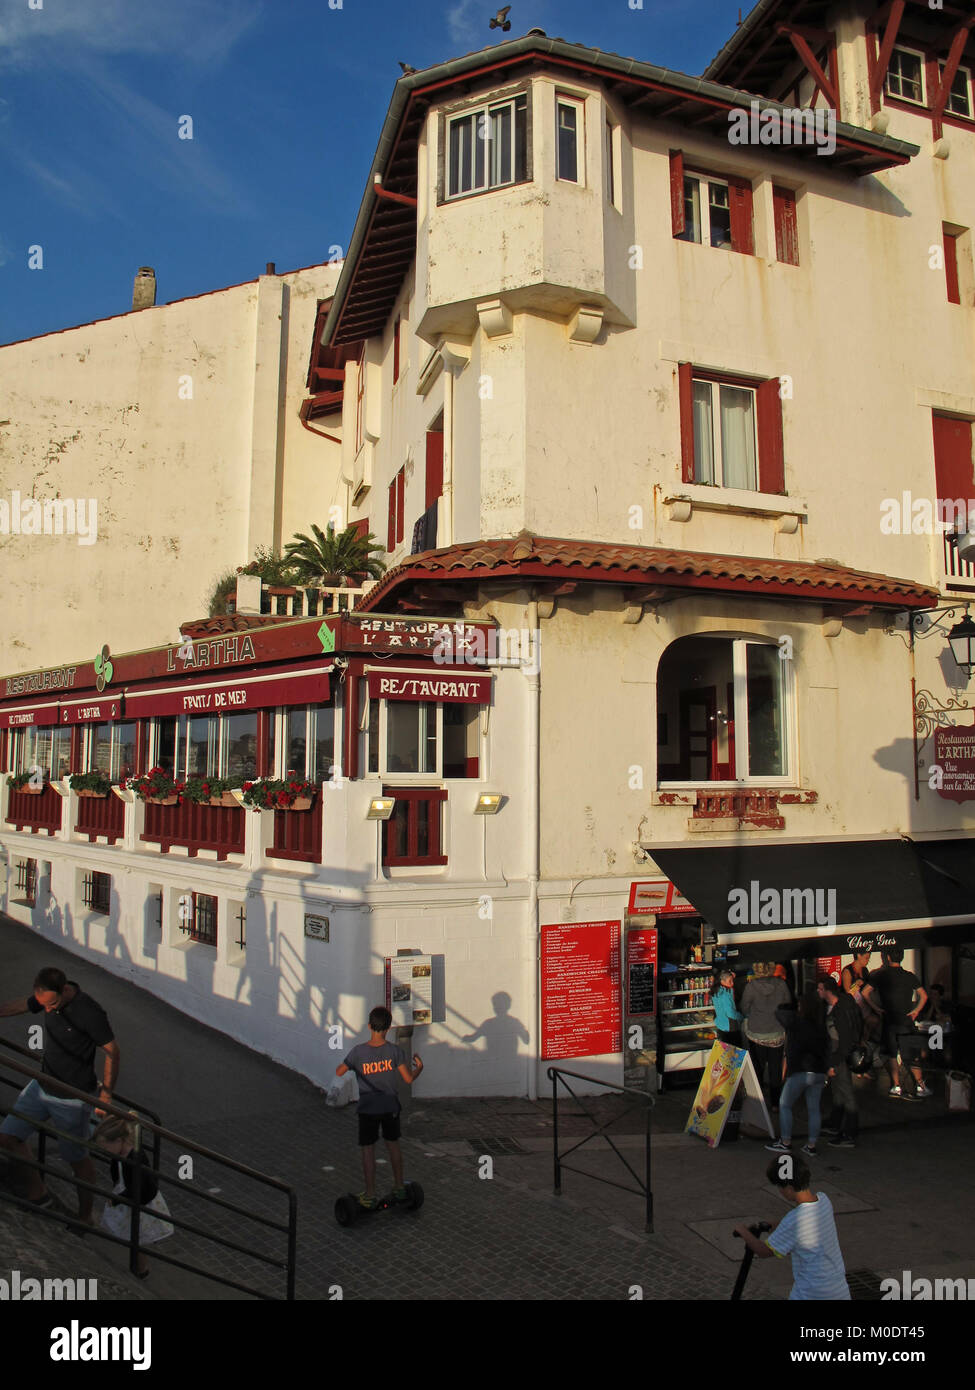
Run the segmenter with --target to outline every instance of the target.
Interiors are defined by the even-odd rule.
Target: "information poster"
[[[658,934],[656,928],[642,928],[627,933],[627,1016],[632,1017],[648,1017],[656,1014],[658,946]]]
[[[618,1053],[622,1047],[621,1006],[621,923],[617,920],[560,924],[542,927],[541,983],[542,987],[542,1057],[547,1060]]]
[[[386,966],[387,1006],[392,1014],[393,1025],[401,1027],[432,1023],[432,957],[421,955],[387,957]]]
[[[747,1050],[716,1040],[707,1059],[700,1084],[684,1131],[705,1138],[711,1149],[718,1147],[738,1086],[743,1086],[742,1123],[755,1124],[772,1136],[774,1132],[755,1071]]]

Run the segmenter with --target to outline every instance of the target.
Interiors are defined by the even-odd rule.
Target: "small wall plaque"
[[[304,936],[329,942],[329,918],[305,913],[304,920]]]

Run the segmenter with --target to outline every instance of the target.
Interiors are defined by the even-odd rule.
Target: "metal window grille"
[[[93,911],[108,915],[110,911],[111,875],[93,871],[85,876],[83,882],[83,899],[84,905]]]
[[[193,892],[190,896],[191,902],[191,913],[184,927],[191,940],[214,947],[217,945],[217,900],[215,896]]]
[[[246,909],[242,904],[236,914],[236,920],[238,924],[238,934],[236,944],[241,951],[246,950]]]
[[[37,861],[33,859],[19,861],[17,868],[17,891],[23,895],[23,900],[31,907],[36,906],[37,865]]]

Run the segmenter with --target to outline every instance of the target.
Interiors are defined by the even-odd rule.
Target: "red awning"
[[[398,700],[489,704],[491,699],[492,678],[488,676],[433,672],[428,669],[414,673],[402,672],[368,672],[368,693],[370,698]]]
[[[59,723],[68,725],[79,723],[114,721],[122,718],[122,697],[117,694],[112,697],[92,698],[86,701],[61,702]]]
[[[58,703],[52,704],[6,708],[0,711],[0,729],[26,727],[48,726],[58,723]]]
[[[330,695],[328,669],[284,676],[251,677],[229,682],[186,682],[179,685],[139,691],[126,691],[126,712],[128,717],[143,718],[155,716],[198,715],[238,712],[284,705],[328,702]]]

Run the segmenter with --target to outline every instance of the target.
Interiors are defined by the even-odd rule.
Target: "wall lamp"
[[[374,798],[370,801],[366,820],[389,820],[395,805],[395,798],[389,797]]]
[[[969,677],[975,667],[975,624],[969,614],[968,607],[965,605],[963,618],[946,631],[943,624],[948,618],[956,617],[961,609],[953,607],[912,612],[909,617],[912,645],[915,636],[928,636],[934,629],[946,636],[956,664]]]
[[[473,812],[478,815],[489,815],[496,814],[500,808],[503,798],[501,794],[480,794]]]

